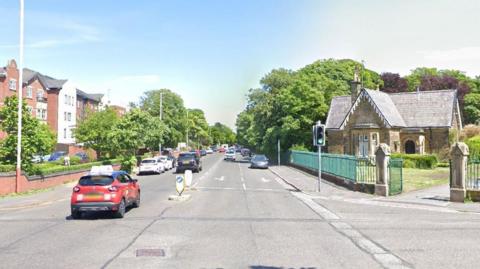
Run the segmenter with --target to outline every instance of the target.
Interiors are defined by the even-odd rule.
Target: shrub
[[[7,164],[4,164],[0,165],[0,172],[9,172],[16,171],[16,167],[15,165]]]
[[[465,141],[471,138],[476,136],[480,136],[480,127],[479,125],[469,124],[464,127],[460,134],[460,139],[461,141]]]
[[[449,162],[439,162],[437,165],[437,167],[449,167],[449,165],[450,167]]]
[[[414,168],[427,169],[431,169],[435,168],[438,162],[438,158],[434,155],[430,155],[410,154],[393,154],[392,153],[391,158],[400,158],[404,159],[404,167],[406,167],[405,164],[411,165],[411,163],[414,163]],[[406,161],[408,160],[409,162]]]
[[[415,162],[411,161],[413,160],[406,159],[408,160],[404,160],[403,163],[403,167],[406,168],[415,168]]]
[[[301,144],[295,144],[291,146],[290,149],[291,150],[301,151],[305,151],[307,152],[310,150],[306,148],[305,145]]]
[[[480,159],[480,135],[469,138],[464,142],[468,145],[469,149],[470,158],[473,159]]]
[[[133,170],[133,167],[135,167],[137,163],[137,158],[134,156],[124,156],[121,161],[121,170],[123,170],[129,173]]]

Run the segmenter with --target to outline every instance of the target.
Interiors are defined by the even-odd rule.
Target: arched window
[[[415,143],[411,140],[407,140],[405,143],[405,153],[408,154],[415,154]]]

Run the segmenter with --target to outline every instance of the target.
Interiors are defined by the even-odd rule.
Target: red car
[[[71,200],[71,217],[74,219],[80,219],[82,212],[101,211],[106,211],[113,212],[117,218],[123,218],[127,207],[131,206],[136,207],[140,207],[140,186],[136,179],[132,179],[125,171],[117,171],[97,172],[91,173],[81,177],[78,183],[73,189]]]
[[[225,148],[221,147],[218,149],[218,152],[223,153],[226,151]]]

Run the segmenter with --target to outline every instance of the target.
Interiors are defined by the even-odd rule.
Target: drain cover
[[[158,248],[156,249],[137,249],[136,252],[136,257],[164,257],[165,255],[165,253],[163,249],[158,249]]]

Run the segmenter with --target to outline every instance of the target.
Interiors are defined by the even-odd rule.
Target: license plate
[[[91,199],[99,199],[103,198],[103,195],[101,194],[89,194],[85,195],[86,198]]]
[[[182,164],[189,164],[189,161],[183,161]]]

